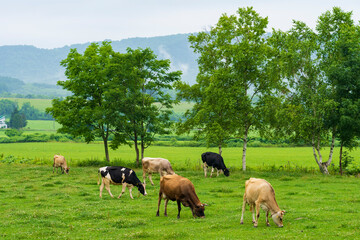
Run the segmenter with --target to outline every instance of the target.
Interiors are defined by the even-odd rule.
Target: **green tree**
[[[0,99],[0,115],[4,115],[9,117],[17,107],[17,103],[13,101],[6,99]]]
[[[329,78],[329,82],[334,86],[335,92],[335,99],[338,104],[338,107],[336,112],[337,128],[337,134],[341,144],[339,161],[340,171],[342,175],[342,160],[343,146],[351,150],[358,145],[357,137],[360,137],[360,27],[347,25],[342,27],[340,36],[337,38],[334,46],[339,52],[337,60],[332,62],[331,65],[327,66]]]
[[[274,32],[272,38],[272,44],[278,49],[282,76],[289,84],[287,98],[284,105],[282,119],[286,119],[282,123],[288,134],[293,134],[295,139],[299,139],[311,143],[315,160],[319,167],[320,171],[325,174],[329,173],[328,168],[332,162],[335,139],[338,135],[340,114],[339,107],[341,103],[339,98],[336,97],[336,89],[338,88],[330,78],[331,68],[333,64],[338,63],[341,58],[340,50],[336,44],[337,40],[342,36],[341,29],[345,26],[352,26],[351,14],[343,12],[338,8],[333,8],[333,12],[329,11],[319,17],[318,23],[316,27],[317,33],[300,21],[295,21],[292,29],[285,33],[280,31]],[[328,159],[324,160],[321,150],[323,146],[329,146],[329,138],[331,138],[330,145],[330,150]]]
[[[38,109],[37,109],[28,102],[25,102],[22,106],[20,110],[21,113],[25,113],[24,114],[28,120],[50,120],[52,119],[50,115],[48,115],[44,112],[42,112]]]
[[[195,52],[199,54],[199,72],[196,85],[190,87],[185,84],[180,85],[179,89],[183,92],[179,96],[189,100],[195,101],[194,109],[187,113],[190,118],[184,122],[185,128],[197,129],[203,133],[208,143],[212,142],[218,144],[220,153],[222,144],[231,134],[243,140],[242,170],[246,171],[246,154],[249,131],[254,130],[262,130],[264,124],[263,111],[276,99],[272,97],[280,86],[278,75],[274,74],[275,66],[271,60],[273,52],[269,46],[265,35],[268,19],[262,17],[250,7],[246,8],[239,8],[236,15],[229,16],[225,14],[221,16],[217,24],[209,31],[190,36],[189,40]]]
[[[27,124],[26,118],[24,114],[19,112],[20,111],[16,108],[15,108],[11,115],[9,123],[10,127],[16,129],[20,129],[26,126]]]
[[[114,125],[116,125],[116,132],[118,133],[112,143],[112,148],[117,148],[120,136],[120,143],[124,136],[131,140],[134,146],[136,154],[136,162],[139,166],[139,159],[144,157],[144,152],[146,148],[150,146],[155,139],[155,135],[168,133],[172,124],[170,118],[172,106],[175,102],[167,92],[168,89],[172,89],[172,84],[180,79],[181,71],[170,72],[170,60],[158,60],[156,55],[148,48],[135,50],[128,48],[124,65],[123,76],[127,81],[126,90],[126,96],[122,99],[116,101],[122,101],[121,104],[117,104],[117,112],[121,113],[120,115],[126,120],[119,124],[118,119],[114,119]]]
[[[335,135],[333,134],[329,157],[330,158],[324,163],[321,151],[322,144],[328,140],[329,127],[325,123],[325,119],[332,103],[329,92],[329,88],[322,75],[320,67],[320,59],[316,57],[319,49],[316,33],[300,21],[294,21],[293,28],[286,33],[279,31],[274,33],[272,37],[272,43],[277,44],[279,49],[282,60],[282,70],[283,78],[288,80],[289,86],[289,91],[285,109],[290,111],[283,111],[287,116],[287,121],[284,122],[287,129],[292,129],[287,133],[294,133],[295,140],[302,140],[312,144],[314,157],[322,172],[327,172],[327,167],[331,162],[335,139]]]
[[[62,100],[56,98],[52,102],[52,107],[46,109],[47,113],[50,113],[61,126],[58,130],[58,132],[70,134],[74,136],[83,136],[88,144],[98,136],[103,140],[105,152],[106,160],[110,161],[108,149],[108,143],[110,135],[115,126],[111,124],[113,119],[118,117],[118,112],[114,111],[114,107],[117,103],[110,99],[109,91],[118,91],[115,93],[121,97],[124,93],[119,91],[124,88],[113,88],[113,82],[121,83],[119,72],[121,69],[121,63],[122,55],[114,52],[109,42],[104,41],[100,47],[97,43],[93,43],[85,50],[84,54],[78,53],[76,49],[72,49],[66,58],[60,63],[65,69],[65,74],[68,80],[64,81],[59,81],[58,84],[73,94]],[[124,142],[125,140],[119,141],[117,142]]]

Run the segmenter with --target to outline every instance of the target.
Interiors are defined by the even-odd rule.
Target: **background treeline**
[[[16,102],[6,99],[0,99],[0,113],[6,117],[6,118],[10,118],[11,114],[17,109],[19,110],[20,113],[24,114],[27,120],[53,120],[52,116],[48,114],[45,113],[45,111],[41,111],[30,104],[30,102],[26,102],[22,105],[20,109],[18,109],[18,104]]]

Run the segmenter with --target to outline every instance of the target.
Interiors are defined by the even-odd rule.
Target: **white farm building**
[[[0,116],[0,128],[7,128],[7,124],[5,122],[5,116]]]

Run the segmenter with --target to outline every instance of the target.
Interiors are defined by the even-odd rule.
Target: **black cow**
[[[100,197],[102,197],[102,193],[104,186],[109,193],[111,197],[114,197],[110,191],[110,184],[117,185],[122,185],[122,191],[118,198],[120,198],[125,191],[126,186],[127,187],[129,188],[130,196],[133,200],[132,191],[132,187],[136,186],[141,194],[146,195],[147,195],[145,188],[145,187],[138,178],[133,170],[125,167],[111,166],[110,167],[106,166],[108,167],[103,167],[98,170],[99,176],[100,179],[100,173],[102,178],[102,182],[100,188]],[[99,185],[100,181],[98,181]]]
[[[215,167],[217,170],[217,176],[218,176],[220,171],[222,170],[223,171],[225,176],[229,176],[230,174],[229,170],[226,167],[223,160],[222,156],[216,153],[210,152],[206,152],[201,155],[203,163],[205,163],[203,165],[205,176],[206,178],[207,174],[207,167],[211,165],[212,169],[210,177],[212,177],[212,175]]]

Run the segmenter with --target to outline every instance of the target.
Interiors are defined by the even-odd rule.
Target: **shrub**
[[[350,156],[348,152],[346,150],[343,154],[343,167],[346,171],[347,173],[351,175],[355,175],[360,173],[360,160],[353,159],[355,158],[351,156]]]
[[[8,129],[6,130],[5,131],[5,135],[9,137],[20,136],[23,134],[23,131],[22,131],[15,129]]]

